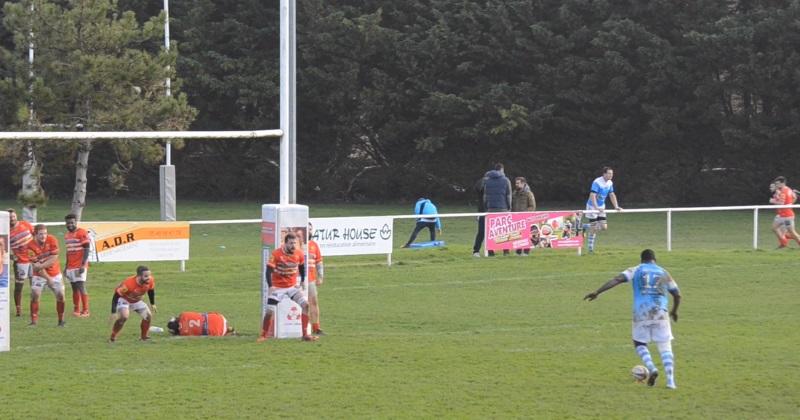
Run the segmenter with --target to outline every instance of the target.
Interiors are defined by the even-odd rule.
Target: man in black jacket
[[[487,172],[482,180],[483,192],[481,198],[481,202],[484,207],[484,212],[507,212],[511,210],[512,196],[512,189],[510,180],[504,175],[504,167],[502,163],[497,163],[492,171]],[[483,239],[485,228],[485,219],[479,220],[479,229],[480,241],[484,240]],[[476,245],[473,250],[474,257],[480,248],[479,238],[476,237]],[[494,251],[488,251],[488,256],[494,256]],[[504,249],[504,255],[508,255],[509,251]]]

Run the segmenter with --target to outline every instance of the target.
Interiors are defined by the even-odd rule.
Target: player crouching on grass
[[[266,280],[269,287],[266,313],[263,320],[261,334],[257,341],[262,342],[272,335],[272,329],[274,316],[277,310],[277,305],[285,295],[302,307],[302,341],[316,341],[318,336],[308,335],[309,313],[309,307],[307,299],[302,290],[302,286],[306,280],[305,261],[304,253],[297,247],[298,237],[292,233],[288,233],[284,240],[284,245],[271,253],[266,270]],[[300,284],[297,283],[298,273],[300,277]]]
[[[171,335],[182,336],[225,336],[236,335],[235,329],[229,326],[225,317],[221,314],[217,312],[182,312],[176,317],[171,318],[167,324],[167,329]]]
[[[145,266],[139,266],[136,271],[136,275],[127,278],[117,286],[112,300],[111,315],[111,320],[113,324],[111,335],[108,341],[113,343],[129,317],[131,309],[138,313],[142,318],[140,340],[145,341],[150,339],[148,334],[153,313],[157,312],[157,308],[155,304],[155,281],[149,268]],[[150,308],[140,299],[147,293],[150,304]]]

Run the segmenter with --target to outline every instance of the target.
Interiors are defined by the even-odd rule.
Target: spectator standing
[[[512,197],[512,212],[530,212],[535,211],[536,207],[535,197],[530,188],[525,178],[523,177],[517,177],[515,180],[515,188]],[[530,255],[530,247],[528,248],[516,250],[517,255]]]
[[[507,212],[511,210],[512,196],[512,189],[510,180],[505,176],[503,163],[497,163],[492,171],[487,172],[485,182],[483,197],[484,204],[487,212],[491,213],[500,212]],[[489,256],[494,256],[494,252],[490,250],[488,253]],[[508,255],[509,251],[504,249],[504,255]]]

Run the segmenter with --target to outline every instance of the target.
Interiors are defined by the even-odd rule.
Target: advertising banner
[[[10,297],[9,293],[10,283],[13,279],[11,272],[10,260],[9,234],[10,230],[9,223],[9,212],[2,211],[0,214],[0,351],[10,351]]]
[[[317,242],[323,256],[386,254],[392,254],[393,228],[393,219],[389,217],[339,217],[335,218],[315,218],[311,219],[314,229],[312,239]]]
[[[584,238],[576,233],[580,223],[575,212],[522,212],[520,213],[492,213],[487,215],[485,221],[485,235],[486,251],[513,250],[535,248],[577,248],[582,246]]]
[[[190,227],[188,222],[88,222],[78,225],[88,231],[91,242],[91,252],[89,261],[94,262],[153,261],[184,261],[189,259]]]

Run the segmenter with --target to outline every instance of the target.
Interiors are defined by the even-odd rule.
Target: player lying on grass
[[[136,312],[142,317],[140,328],[141,332],[140,337],[141,341],[146,341],[150,339],[148,334],[153,313],[157,312],[157,308],[155,304],[155,281],[149,268],[145,266],[138,266],[135,275],[127,278],[117,286],[112,300],[111,313],[111,320],[113,324],[111,335],[108,341],[113,343],[129,317],[131,309]],[[149,308],[141,299],[147,293],[150,304]]]
[[[171,335],[186,336],[217,336],[236,335],[235,329],[229,326],[226,318],[221,314],[217,312],[182,312],[176,317],[171,318],[167,324],[167,329]]]

